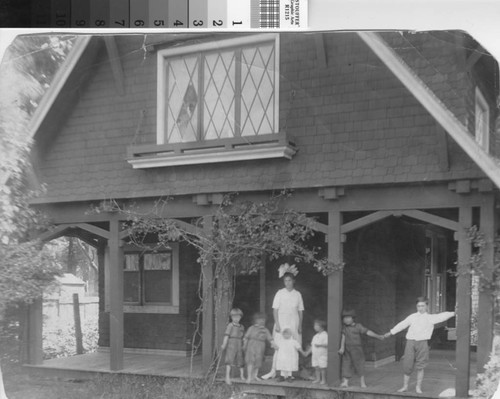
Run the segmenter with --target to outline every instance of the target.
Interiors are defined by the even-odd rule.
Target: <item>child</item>
[[[298,355],[299,351],[304,357],[306,354],[302,349],[301,345],[296,340],[292,338],[292,332],[290,328],[286,328],[282,331],[281,338],[277,343],[278,349],[277,353],[276,368],[281,374],[277,379],[278,382],[282,382],[286,380],[288,382],[292,382],[292,371],[298,371],[298,362],[299,360]]]
[[[343,325],[342,332],[341,345],[338,353],[342,355],[342,377],[343,379],[340,387],[348,387],[349,383],[349,379],[352,375],[351,368],[355,370],[360,377],[360,384],[362,388],[366,388],[366,385],[364,375],[364,365],[365,361],[361,336],[365,334],[371,337],[383,340],[384,336],[375,333],[360,324],[354,321],[356,311],[352,310],[342,312]]]
[[[403,364],[404,376],[403,387],[397,392],[404,392],[408,390],[410,375],[415,367],[417,371],[416,393],[422,393],[421,386],[424,375],[424,369],[428,362],[429,354],[428,341],[432,335],[434,325],[445,321],[455,316],[455,312],[444,312],[437,314],[428,314],[428,298],[418,297],[416,303],[417,312],[412,314],[398,324],[383,336],[387,338],[400,332],[407,328],[409,329],[406,335],[407,342],[405,347]]]
[[[244,380],[243,357],[242,344],[242,340],[244,333],[244,327],[239,323],[244,313],[238,308],[233,308],[230,312],[231,321],[228,325],[226,329],[221,349],[226,351],[225,359],[226,369],[226,375],[225,382],[229,385],[231,385],[231,380],[230,376],[231,372],[231,365],[240,368],[240,376],[242,380]]]
[[[312,381],[312,383],[319,383],[325,386],[326,382],[326,374],[328,351],[328,335],[326,331],[326,322],[322,320],[314,320],[314,329],[316,332],[311,342],[311,349],[306,353],[308,354],[312,351],[312,365],[315,369],[315,380]]]
[[[245,352],[245,362],[247,366],[247,383],[249,383],[253,380],[259,380],[258,375],[259,370],[262,365],[264,357],[266,340],[275,348],[274,341],[269,331],[265,326],[266,316],[262,313],[257,313],[254,317],[254,324],[247,331],[244,337],[243,343]]]

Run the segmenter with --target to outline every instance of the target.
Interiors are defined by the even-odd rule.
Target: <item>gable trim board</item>
[[[70,76],[74,71],[75,67],[85,51],[88,45],[92,39],[92,35],[78,36],[73,47],[66,59],[57,72],[49,88],[43,97],[34,114],[30,122],[29,135],[30,139],[34,137],[53,106],[56,100]]]
[[[378,34],[371,32],[358,32],[359,36],[380,59],[415,97],[457,143],[462,149],[481,169],[500,189],[500,165],[494,158],[481,148],[481,147],[469,133],[467,129],[443,103],[439,99],[434,93],[414,72],[389,46]]]

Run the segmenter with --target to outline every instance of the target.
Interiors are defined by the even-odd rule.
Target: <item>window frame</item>
[[[147,303],[143,302],[144,298],[139,302],[124,302],[123,309],[125,313],[151,313],[174,314],[179,314],[179,295],[180,287],[179,264],[179,247],[178,243],[170,243],[168,246],[172,253],[172,263],[171,267],[172,273],[172,303],[159,303],[151,302]],[[109,249],[106,247],[105,258],[105,311],[110,312],[110,294],[109,289],[110,285],[109,266]],[[155,251],[142,250],[135,246],[130,244],[125,244],[123,248],[124,254],[139,254],[168,252],[159,250]],[[143,284],[143,279],[141,275],[144,272],[139,267],[139,274],[140,284]],[[140,287],[140,295],[144,297],[144,292],[143,287]],[[123,273],[127,273],[124,269]],[[122,262],[125,262],[124,257]]]
[[[157,145],[170,144],[177,144],[175,143],[165,143],[166,107],[167,103],[166,99],[167,87],[166,68],[168,63],[165,60],[169,58],[192,54],[208,52],[227,48],[231,48],[274,41],[275,48],[274,52],[275,62],[274,78],[275,82],[274,93],[274,121],[275,131],[270,134],[275,134],[279,133],[279,81],[280,77],[279,34],[265,33],[267,34],[252,35],[229,39],[214,41],[159,50],[157,56],[157,120],[156,141]],[[209,141],[217,141],[221,139],[210,139],[187,142],[191,144]],[[248,141],[252,141],[252,136],[244,136]],[[197,122],[202,124],[202,121]]]
[[[485,97],[479,87],[476,87],[475,92],[475,101],[474,124],[474,136],[477,143],[487,152],[489,152],[490,140],[490,107]],[[477,130],[478,124],[478,108],[483,108],[486,121],[484,129],[480,131]]]

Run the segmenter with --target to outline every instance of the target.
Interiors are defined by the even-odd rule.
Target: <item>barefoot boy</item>
[[[387,338],[400,332],[407,328],[409,329],[406,335],[407,342],[405,348],[403,360],[404,378],[403,387],[397,392],[404,392],[408,390],[410,375],[415,367],[417,370],[417,376],[416,393],[422,393],[421,387],[424,374],[424,369],[428,363],[429,353],[428,341],[432,335],[434,325],[445,321],[455,316],[455,312],[444,312],[437,314],[428,314],[428,302],[427,298],[419,297],[416,302],[417,312],[412,314],[392,328],[389,332],[384,335]]]
[[[352,367],[356,371],[360,378],[360,384],[362,388],[366,388],[366,385],[364,375],[364,367],[365,361],[361,336],[365,334],[373,338],[384,339],[382,335],[377,334],[358,323],[354,322],[355,314],[355,310],[349,310],[342,313],[343,326],[342,331],[341,345],[339,350],[339,354],[342,355],[342,380],[341,387],[348,387]]]

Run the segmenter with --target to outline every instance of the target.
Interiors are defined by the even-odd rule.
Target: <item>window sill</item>
[[[262,159],[281,158],[291,159],[297,150],[291,139],[284,133],[263,135],[252,137],[242,137],[213,140],[209,140],[202,142],[194,142],[153,145],[137,145],[128,147],[127,161],[135,169],[214,163]]]
[[[171,305],[146,305],[142,306],[136,305],[124,305],[123,308],[124,313],[132,313],[155,314],[179,314],[179,306]],[[107,313],[111,309],[106,309]]]

